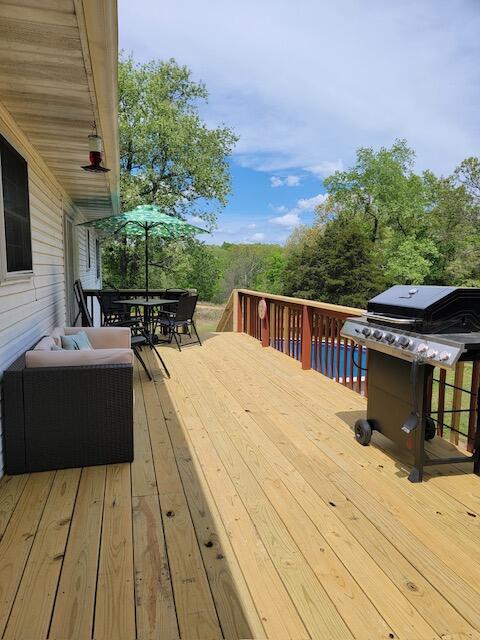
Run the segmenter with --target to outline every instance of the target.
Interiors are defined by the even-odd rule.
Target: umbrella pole
[[[148,226],[146,223],[145,228],[145,279],[146,297],[147,302],[149,298],[149,262],[148,239]]]

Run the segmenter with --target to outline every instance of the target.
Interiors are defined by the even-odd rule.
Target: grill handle
[[[409,325],[414,324],[419,322],[418,319],[414,319],[398,318],[387,316],[381,315],[374,313],[368,313],[368,312],[363,315],[368,319],[375,320],[379,320],[387,322],[394,324],[403,325]]]

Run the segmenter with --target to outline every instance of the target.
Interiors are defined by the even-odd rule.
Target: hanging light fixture
[[[92,133],[88,136],[89,146],[89,164],[81,167],[86,171],[97,173],[104,173],[111,170],[102,166],[102,150],[103,152],[102,138],[97,133],[96,123],[92,122]]]

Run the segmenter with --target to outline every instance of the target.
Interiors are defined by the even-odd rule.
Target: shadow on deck
[[[202,347],[162,350],[173,377],[166,381],[158,369],[156,383],[149,383],[141,372],[135,372],[135,462],[123,465],[42,473],[3,479],[0,483],[0,626],[5,638],[179,638],[339,638],[480,638],[480,546],[480,495],[478,478],[465,473],[461,466],[444,466],[421,485],[407,483],[408,464],[392,444],[377,433],[371,446],[363,449],[354,441],[350,428],[366,406],[364,398],[315,372],[301,370],[298,363],[242,334],[212,334]],[[433,442],[432,455],[444,455],[450,443]]]

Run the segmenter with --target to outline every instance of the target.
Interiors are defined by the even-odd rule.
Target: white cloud
[[[255,229],[257,225],[254,223],[249,223],[251,224],[247,224],[246,227],[248,229]]]
[[[289,210],[288,209],[287,207],[283,205],[277,206],[270,203],[269,206],[271,209],[277,213],[285,213]]]
[[[192,69],[194,78],[204,80],[211,96],[202,113],[211,126],[224,122],[233,127],[240,137],[235,154],[237,162],[278,175],[295,174],[304,167],[315,167],[321,177],[339,158],[346,167],[353,161],[356,147],[390,145],[396,137],[405,137],[418,154],[418,170],[428,167],[439,172],[449,172],[465,157],[477,154],[480,147],[478,61],[480,57],[480,13],[477,0],[458,0],[454,3],[435,0],[403,0],[399,2],[344,0],[304,0],[301,4],[288,0],[245,0],[238,2],[179,0],[173,3],[145,0],[141,3],[119,0],[120,46],[140,60],[175,58]]]
[[[300,177],[295,175],[288,175],[285,181],[286,186],[292,187],[293,186],[299,186],[300,184]]]
[[[247,242],[260,242],[264,240],[265,238],[265,234],[261,232],[256,232],[258,233],[255,233],[247,239]]]
[[[307,199],[302,199],[298,200],[297,205],[298,209],[305,211],[313,211],[316,207],[324,202],[328,196],[325,194],[319,194]]]
[[[328,177],[337,171],[343,171],[343,163],[341,159],[334,161],[323,161],[318,164],[312,165],[304,168],[305,170],[320,178]]]
[[[296,175],[289,175],[284,178],[281,178],[277,176],[271,176],[270,179],[271,186],[275,188],[277,187],[284,186],[292,187],[300,185],[300,176]]]
[[[301,221],[298,212],[292,210],[291,212],[287,213],[282,216],[276,217],[269,219],[270,223],[289,228],[293,228],[300,225]]]

